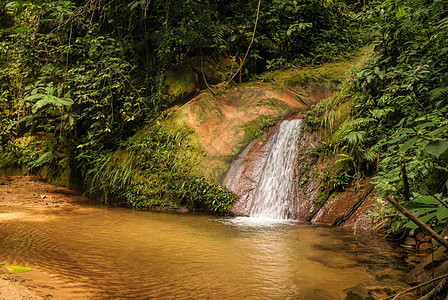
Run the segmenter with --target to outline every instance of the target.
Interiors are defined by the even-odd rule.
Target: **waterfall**
[[[257,218],[290,219],[294,214],[294,199],[296,195],[295,170],[295,162],[297,155],[297,141],[300,133],[300,129],[302,122],[301,118],[294,120],[283,120],[265,143],[256,150],[252,149],[258,145],[253,142],[243,153],[241,158],[234,162],[230,169],[224,182],[227,188],[241,197],[240,201],[245,202],[239,204],[244,209],[244,215]]]

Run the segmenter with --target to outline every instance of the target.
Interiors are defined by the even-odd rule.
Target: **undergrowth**
[[[97,159],[92,164],[97,167],[88,170],[87,175],[90,192],[100,198],[106,203],[115,203],[136,208],[153,208],[158,207],[175,208],[181,205],[186,205],[190,210],[203,209],[222,215],[229,214],[229,206],[235,201],[235,197],[221,186],[203,177],[197,176],[200,158],[204,154],[196,148],[190,137],[193,133],[186,128],[173,128],[168,130],[162,125],[152,125],[127,142],[116,153],[108,153]]]

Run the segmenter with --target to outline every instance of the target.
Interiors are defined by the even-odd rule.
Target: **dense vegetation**
[[[0,168],[26,166],[30,172],[45,169],[48,177],[56,177],[67,168],[83,180],[84,188],[104,201],[139,207],[174,207],[181,204],[194,208],[203,208],[225,214],[234,198],[215,182],[197,175],[197,148],[188,129],[179,127],[169,128],[162,125],[165,112],[177,100],[167,87],[169,72],[194,60],[202,62],[229,62],[224,72],[228,79],[247,80],[264,71],[285,66],[325,62],[361,45],[368,37],[376,41],[376,57],[359,72],[354,82],[348,83],[335,95],[316,106],[308,121],[309,125],[322,128],[327,139],[316,151],[320,153],[335,151],[339,154],[338,164],[345,166],[327,183],[340,187],[355,178],[373,174],[378,194],[396,197],[414,213],[439,232],[446,228],[448,216],[448,3],[443,0],[386,0],[382,2],[303,0],[298,1],[278,0],[263,1],[258,11],[259,1],[162,1],[40,0],[1,1],[0,12]],[[380,201],[375,213],[393,232],[405,228],[413,229],[414,225]],[[239,76],[234,77],[236,64],[242,66]]]
[[[245,80],[265,70],[290,64],[316,63],[329,60],[359,45],[362,41],[355,12],[361,8],[357,1],[298,1],[276,0],[264,1],[258,11],[259,1],[192,1],[159,1],[137,0],[133,1],[69,0],[25,0],[9,1],[1,0],[0,5],[0,137],[1,167],[26,166],[29,171],[46,169],[49,177],[56,177],[67,167],[83,180],[84,187],[106,201],[141,207],[152,206],[175,206],[182,203],[226,213],[228,205],[234,198],[214,183],[194,173],[194,157],[185,157],[192,142],[187,131],[181,127],[175,130],[163,128],[158,121],[162,113],[176,101],[167,88],[167,72],[199,57],[201,62],[226,60],[230,62],[228,78],[236,71],[231,69],[235,63],[243,66],[237,80]],[[116,152],[125,147],[133,149],[124,156],[133,156],[136,161],[123,160]],[[140,139],[129,139],[144,127],[146,136]],[[243,62],[247,49],[250,54]]]
[[[372,7],[369,16],[376,33],[376,56],[357,76],[356,81],[350,84],[338,95],[321,103],[313,113],[309,124],[323,126],[328,137],[325,147],[339,152],[339,161],[349,167],[349,171],[340,173],[346,182],[355,176],[374,174],[374,182],[378,191],[381,196],[389,195],[398,199],[413,213],[440,233],[447,227],[448,215],[448,25],[448,2],[440,0],[387,0]],[[380,201],[374,215],[393,232],[406,228],[415,229],[415,225],[389,207],[386,202]],[[350,116],[347,120],[341,111],[350,111]]]

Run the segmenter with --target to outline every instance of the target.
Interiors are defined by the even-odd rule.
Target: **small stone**
[[[424,242],[431,242],[432,241],[432,237],[430,235],[426,235],[423,241]]]
[[[420,251],[424,251],[427,250],[432,249],[432,245],[430,243],[424,242],[426,243],[421,243],[418,248]]]
[[[41,199],[45,199],[46,197],[46,195],[40,195]]]
[[[425,235],[424,233],[420,232],[418,234],[417,232],[416,239],[420,242],[431,242],[432,239],[430,235]]]
[[[417,243],[416,239],[413,237],[408,236],[404,239],[403,243],[406,245],[411,246],[415,246]]]
[[[420,242],[424,242],[425,234],[421,233],[423,232],[418,232],[415,236],[416,239]]]

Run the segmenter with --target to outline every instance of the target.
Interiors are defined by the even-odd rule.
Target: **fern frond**
[[[429,95],[431,100],[435,100],[439,99],[443,97],[448,97],[448,86],[444,86],[446,87],[439,87],[434,89],[430,91]]]

